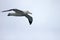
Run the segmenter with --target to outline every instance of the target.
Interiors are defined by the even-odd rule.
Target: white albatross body
[[[9,13],[8,16],[25,16],[28,20],[31,26],[33,19],[30,15],[27,14],[33,14],[28,11],[25,12],[17,9],[11,9],[9,10],[1,11],[3,12],[14,11],[16,13]]]

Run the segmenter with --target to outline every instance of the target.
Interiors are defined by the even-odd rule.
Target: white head
[[[33,14],[31,12],[27,11],[24,13],[29,14]]]

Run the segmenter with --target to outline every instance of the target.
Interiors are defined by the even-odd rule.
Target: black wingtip
[[[32,24],[33,20],[33,18],[29,15],[25,15],[25,18],[26,16],[28,20],[30,25]]]
[[[13,11],[11,9],[9,10],[5,10],[1,12],[4,12]]]
[[[32,21],[29,21],[30,25],[32,24]]]
[[[33,20],[33,18],[30,19],[32,20],[29,20],[30,26],[32,24]]]
[[[6,11],[1,11],[4,12]]]
[[[8,12],[6,11],[1,11],[4,12]]]

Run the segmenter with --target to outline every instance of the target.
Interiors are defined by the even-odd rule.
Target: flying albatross
[[[24,16],[28,19],[30,26],[32,24],[33,18],[29,15],[27,14],[33,14],[28,11],[25,12],[21,10],[15,9],[10,9],[8,10],[1,11],[3,12],[14,11],[16,13],[9,13],[8,16]]]

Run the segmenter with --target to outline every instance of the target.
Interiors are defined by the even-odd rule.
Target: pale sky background
[[[60,40],[60,0],[0,0],[0,40]],[[16,8],[22,10],[30,10],[28,11],[32,12],[33,22],[30,26],[28,20],[24,17],[9,17],[7,16],[9,12],[2,13],[1,11],[9,9],[13,9],[11,8]]]

